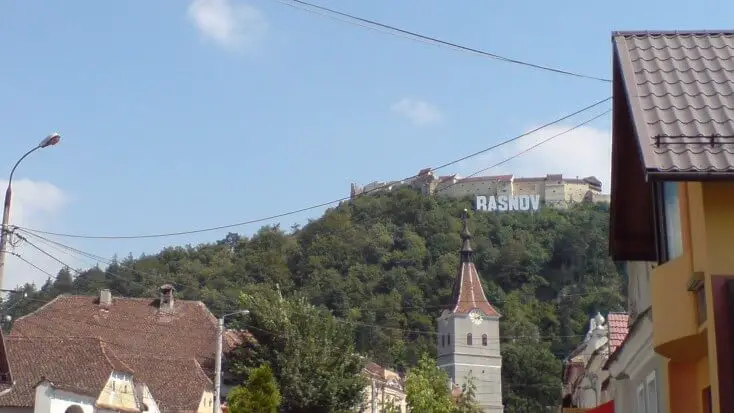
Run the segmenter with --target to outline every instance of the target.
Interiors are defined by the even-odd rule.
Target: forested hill
[[[95,268],[84,270],[71,282],[70,273],[65,271],[21,302],[5,302],[5,313],[16,317],[37,307],[60,292],[95,295],[104,287],[123,297],[152,296],[160,284],[172,282],[179,297],[202,300],[216,313],[236,308],[238,296],[244,287],[254,283],[277,284],[284,296],[296,291],[306,295],[313,303],[326,306],[339,318],[353,321],[358,348],[379,363],[401,370],[413,363],[424,350],[435,354],[435,320],[450,294],[459,259],[461,211],[471,205],[469,200],[424,197],[408,189],[374,196],[364,196],[338,206],[302,228],[263,227],[251,239],[232,234],[214,244],[168,248],[155,255],[113,261],[106,271]],[[567,211],[544,209],[537,213],[474,213],[471,219],[476,265],[483,279],[488,298],[503,314],[501,325],[507,398],[529,396],[548,386],[557,396],[562,358],[583,337],[589,315],[596,311],[623,310],[626,280],[607,254],[608,206],[583,203]]]

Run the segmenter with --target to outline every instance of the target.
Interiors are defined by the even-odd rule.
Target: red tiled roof
[[[463,243],[460,262],[457,277],[454,285],[452,301],[453,308],[451,312],[459,314],[466,314],[475,309],[482,311],[487,316],[491,316],[496,317],[500,316],[499,312],[489,303],[484,292],[479,275],[472,260],[473,251],[471,245],[471,234],[468,229],[468,212],[464,210],[463,223],[463,228],[461,232]]]
[[[120,356],[144,354],[155,356],[187,358],[196,358],[207,372],[213,370],[213,357],[215,349],[217,327],[215,318],[203,303],[195,301],[175,300],[173,311],[159,311],[157,299],[129,298],[114,298],[112,304],[108,306],[99,305],[97,297],[81,296],[60,296],[32,313],[15,320],[9,337],[35,336],[40,337],[99,337]]]
[[[0,397],[0,407],[33,407],[35,398],[35,386],[44,379],[63,387],[83,394],[98,395],[103,388],[112,372],[117,371],[130,373],[131,369],[111,353],[98,338],[66,337],[62,338],[48,337],[15,337],[6,338],[8,359],[14,370],[15,383],[9,392]]]
[[[609,345],[609,355],[613,354],[616,350],[623,342],[628,334],[629,320],[629,315],[626,313],[622,313],[610,312],[607,317],[607,325]]]
[[[201,401],[204,391],[214,389],[211,381],[206,375],[197,361],[193,358],[170,358],[143,356],[134,356],[128,355],[123,358],[124,362],[134,370],[134,380],[147,385],[154,399],[161,409],[165,411],[196,411]]]
[[[499,316],[498,312],[488,301],[485,294],[477,271],[473,262],[461,262],[454,289],[453,302],[454,306],[451,312],[462,314],[466,314],[470,312],[474,309],[478,309],[488,316]]]

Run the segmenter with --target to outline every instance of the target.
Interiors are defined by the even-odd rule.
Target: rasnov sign
[[[509,196],[505,195],[491,196],[480,196],[476,196],[475,206],[477,211],[538,211],[540,206],[540,195],[531,195]]]

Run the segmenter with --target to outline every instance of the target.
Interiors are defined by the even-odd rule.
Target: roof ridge
[[[40,307],[33,311],[14,320],[14,324],[21,320],[22,320],[30,316],[31,316],[35,315],[43,310],[50,305],[58,300],[60,299],[58,298],[70,296],[69,294],[63,294],[63,293],[58,295]]]
[[[612,36],[616,37],[619,36],[627,37],[636,36],[698,36],[723,35],[734,35],[734,29],[718,30],[708,30],[704,29],[702,30],[668,30],[646,31],[635,30],[627,31],[612,31]]]

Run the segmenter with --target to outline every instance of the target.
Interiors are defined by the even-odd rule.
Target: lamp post
[[[224,322],[226,317],[242,314],[245,315],[251,312],[248,310],[241,310],[235,312],[224,314],[218,319],[217,338],[217,344],[215,358],[214,399],[213,408],[213,413],[220,413],[221,401],[220,403],[222,369],[221,365],[222,357],[223,337],[224,331]]]
[[[39,149],[55,145],[60,141],[61,137],[58,133],[52,133],[42,140],[39,144],[28,151],[16,162],[11,170],[5,195],[2,222],[2,227],[0,227],[0,288],[2,288],[4,279],[4,274],[5,260],[7,244],[10,232],[9,226],[10,210],[12,194],[12,180],[16,169],[23,160],[32,153]]]

